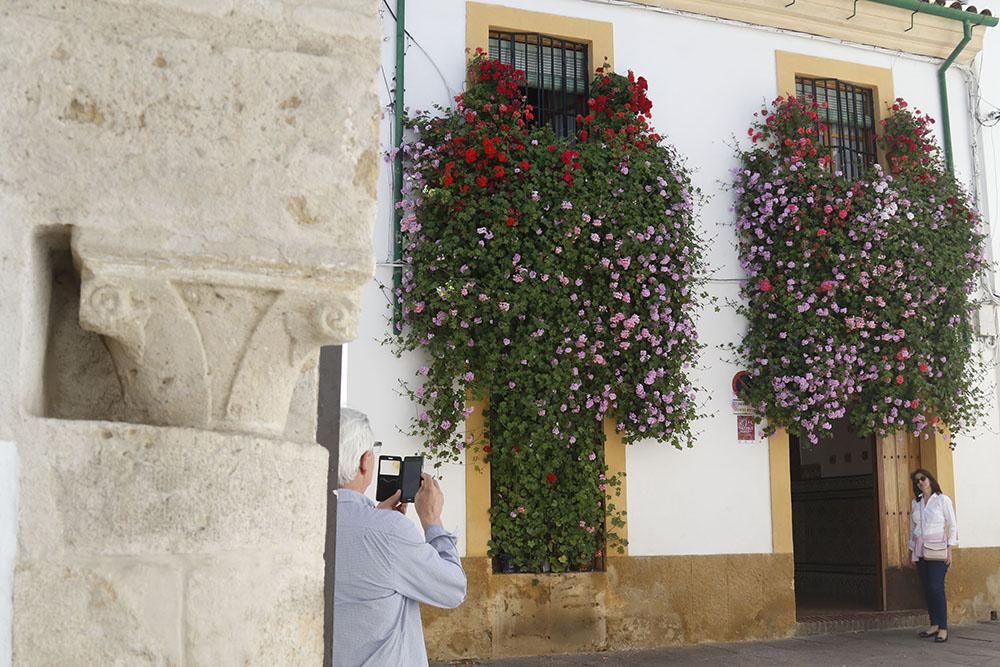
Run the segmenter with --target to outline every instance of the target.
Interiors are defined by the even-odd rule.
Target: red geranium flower
[[[554,472],[550,472],[547,477],[547,480],[549,484],[555,484],[557,480],[557,477]]]
[[[493,172],[495,178],[499,179],[504,177],[505,173],[504,167],[499,165],[494,167]]]
[[[482,175],[478,175],[476,178],[476,184],[481,187],[486,187],[488,184],[488,179]]]
[[[468,148],[465,152],[465,158],[466,162],[471,163],[475,162],[478,157],[477,151],[473,148]]]

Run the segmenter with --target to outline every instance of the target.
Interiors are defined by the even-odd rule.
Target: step
[[[860,612],[852,611],[811,614],[801,617],[797,623],[796,636],[810,636],[872,630],[884,630],[902,628],[915,628],[924,626],[929,622],[926,610],[901,610],[882,612]]]

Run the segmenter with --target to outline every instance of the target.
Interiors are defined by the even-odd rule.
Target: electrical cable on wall
[[[449,85],[447,80],[442,71],[426,49],[417,41],[407,29],[404,29],[404,33],[408,40],[421,51],[435,70],[440,78],[449,95],[449,100],[453,100],[455,96],[453,89]],[[389,5],[387,0],[383,0],[383,4],[395,22],[397,19],[395,13]]]

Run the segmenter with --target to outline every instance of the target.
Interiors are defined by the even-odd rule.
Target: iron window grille
[[[796,77],[796,95],[803,100],[814,100],[819,106],[818,113],[826,129],[819,132],[821,143],[831,149],[834,169],[840,171],[850,179],[860,178],[866,170],[877,162],[876,135],[873,91],[868,88],[851,84],[835,79]]]
[[[588,48],[587,44],[535,33],[496,31],[491,29],[489,37],[489,57],[524,71],[526,75],[526,98],[533,107],[536,121],[539,125],[549,124],[558,135],[565,137],[574,137],[577,130],[576,115],[586,115],[591,72],[588,62]]]

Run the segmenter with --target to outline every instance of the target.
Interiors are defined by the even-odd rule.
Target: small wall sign
[[[756,440],[754,419],[749,415],[737,415],[737,433],[739,441],[752,441]]]
[[[752,377],[749,372],[745,370],[741,370],[734,375],[732,381],[732,389],[737,398],[741,395],[744,389],[748,387],[752,380]]]

